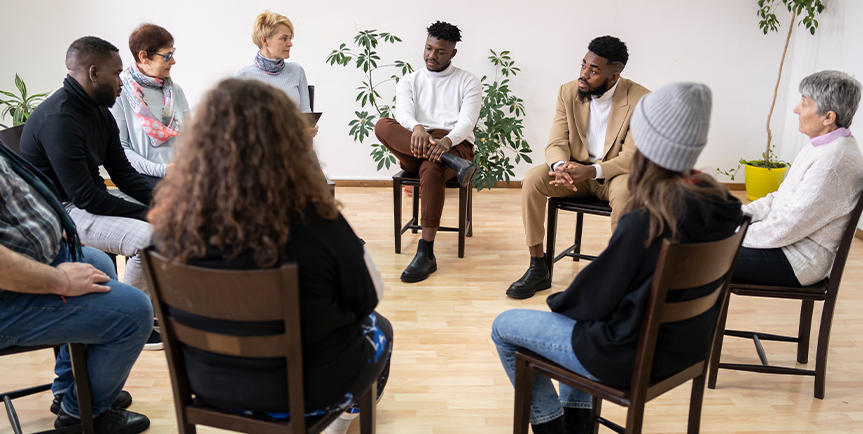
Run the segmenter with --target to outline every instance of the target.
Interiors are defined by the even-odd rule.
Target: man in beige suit
[[[536,291],[551,288],[547,262],[554,258],[545,258],[543,251],[544,227],[547,197],[581,197],[590,196],[609,201],[612,208],[611,225],[613,230],[630,198],[627,184],[631,161],[635,148],[629,129],[629,122],[638,99],[650,92],[645,87],[619,76],[629,59],[626,45],[616,37],[602,36],[591,41],[582,63],[579,78],[560,86],[555,116],[546,152],[546,164],[532,168],[525,175],[522,185],[522,208],[527,244],[531,259],[528,271],[508,288],[507,295],[519,299],[532,297]]]

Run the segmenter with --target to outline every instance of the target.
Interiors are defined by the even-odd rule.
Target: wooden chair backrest
[[[863,191],[861,194],[855,207],[850,214],[850,219],[843,234],[841,242],[832,266],[829,278],[827,292],[829,297],[835,298],[838,292],[838,288],[843,274],[845,265],[849,254],[851,245],[857,231],[857,226],[863,211]]]
[[[0,131],[0,141],[6,146],[16,153],[20,152],[19,151],[19,146],[20,142],[23,132],[24,124],[1,130]]]
[[[287,371],[290,411],[292,415],[305,414],[303,394],[303,377],[298,276],[296,264],[283,265],[279,268],[263,270],[227,270],[197,267],[169,261],[151,247],[141,251],[146,276],[151,289],[151,295],[160,325],[179,415],[184,413],[179,409],[192,403],[191,392],[183,358],[182,345],[219,354],[242,357],[283,357],[287,359]],[[244,321],[283,321],[284,334],[261,336],[238,336],[210,332],[187,326],[176,321],[169,315],[168,306],[196,315],[217,320]],[[292,425],[299,424],[304,432],[304,418],[293,418]]]
[[[675,322],[693,318],[706,312],[715,306],[721,307],[728,294],[728,288],[742,243],[750,222],[750,216],[746,215],[736,233],[722,240],[703,243],[681,244],[667,239],[663,241],[652,284],[651,292],[640,331],[631,384],[631,393],[633,397],[639,394],[642,402],[649,386],[658,333],[661,324]],[[666,303],[666,297],[669,290],[677,290],[700,287],[720,279],[723,279],[718,288],[705,296],[683,302]],[[708,352],[705,356],[705,368],[712,345],[708,345]],[[715,336],[719,316],[713,327]]]

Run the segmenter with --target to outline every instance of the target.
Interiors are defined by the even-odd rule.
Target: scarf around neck
[[[259,51],[255,58],[254,64],[265,73],[269,75],[277,75],[281,73],[285,66],[285,63],[284,59],[280,59],[276,60],[265,58]]]
[[[174,110],[174,90],[171,78],[161,78],[149,77],[141,73],[136,64],[132,63],[122,76],[124,91],[132,109],[143,131],[150,137],[153,147],[159,147],[172,138],[178,135],[180,131],[180,127],[177,121]],[[157,118],[150,110],[144,96],[143,87],[151,89],[161,89],[163,94],[163,107],[161,116]]]
[[[0,142],[0,157],[6,160],[14,172],[35,190],[39,195],[43,197],[50,207],[57,215],[66,234],[64,241],[67,245],[72,261],[76,262],[83,257],[82,248],[75,224],[58,199],[59,195],[52,181],[40,171]]]

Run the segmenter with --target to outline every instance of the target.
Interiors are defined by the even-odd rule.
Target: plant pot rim
[[[752,162],[747,162],[743,165],[755,168],[771,170],[787,169],[790,165],[783,163],[775,163],[780,166],[778,167],[767,167],[763,165],[753,164],[750,163]]]

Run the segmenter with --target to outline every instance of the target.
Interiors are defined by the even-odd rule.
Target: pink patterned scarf
[[[140,72],[136,64],[132,63],[122,76],[124,91],[139,123],[145,133],[150,137],[153,147],[159,147],[172,138],[178,135],[180,128],[174,112],[174,92],[171,78],[158,78],[146,76]],[[145,100],[142,86],[153,89],[162,89],[163,95],[163,106],[161,117],[157,118],[150,110]]]

